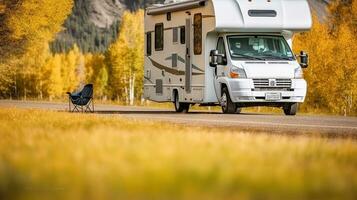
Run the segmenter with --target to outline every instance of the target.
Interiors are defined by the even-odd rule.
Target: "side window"
[[[162,51],[164,47],[164,28],[163,23],[159,23],[161,24],[156,24],[155,27],[155,50],[158,51]]]
[[[146,35],[146,50],[147,56],[150,56],[152,53],[152,43],[151,36],[151,32],[148,32]]]
[[[196,55],[200,55],[202,52],[202,14],[200,13],[194,15],[194,54]]]
[[[219,54],[223,54],[225,56],[222,58],[222,62],[218,64],[226,65],[227,63],[226,51],[223,37],[220,37],[218,40],[217,45],[217,49]]]
[[[185,27],[183,26],[181,27],[180,28],[180,42],[181,44],[185,44]]]

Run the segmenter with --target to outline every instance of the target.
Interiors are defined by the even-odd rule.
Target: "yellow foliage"
[[[65,55],[64,56],[63,65],[66,67],[63,67],[62,72],[62,76],[64,79],[64,92],[70,91],[74,91],[78,86],[84,78],[83,75],[84,66],[82,56],[82,54],[78,48],[77,45],[74,45],[73,49],[69,51],[69,53]]]
[[[1,1],[0,4],[0,14],[4,13],[5,12],[5,8],[6,8],[4,4],[3,5]]]
[[[63,82],[61,74],[62,62],[61,58],[62,59],[60,55],[54,55],[54,56],[48,59],[47,63],[46,63],[42,72],[43,88],[42,88],[45,93],[45,95],[49,97],[51,99],[57,97],[63,93]]]
[[[143,35],[144,35],[143,21],[144,17],[144,12],[141,10],[135,13],[125,12],[123,16],[118,39],[110,46],[107,55],[107,61],[110,71],[109,83],[112,89],[111,94],[119,100],[119,94],[124,94],[124,100],[128,103],[133,104],[134,98],[141,98],[142,89],[143,69],[144,59],[143,55],[144,41]]]
[[[8,73],[2,79],[9,79],[11,83],[10,87],[11,93],[18,97],[24,97],[29,96],[42,98],[43,92],[43,77],[41,74],[43,70],[50,55],[48,47],[48,43],[53,39],[60,30],[64,21],[70,13],[73,4],[73,0],[6,0],[1,2],[5,8],[0,21],[0,63],[7,67],[10,67],[15,75]],[[4,81],[0,81],[1,85]]]
[[[14,76],[14,73],[10,66],[6,65],[0,63],[0,96],[9,96],[11,99],[12,95],[11,86],[13,83],[12,77]]]
[[[105,64],[105,59],[104,55],[99,54],[95,54],[93,55],[89,53],[90,54],[84,55],[85,59],[86,75],[86,79],[87,83],[93,83],[95,88],[94,93],[95,97],[100,98],[105,98],[106,92],[107,92],[108,76],[108,72],[107,67]]]
[[[70,12],[73,4],[73,0],[19,0],[15,1],[5,1],[6,8],[4,15],[4,20],[0,21],[0,56],[4,57],[6,55],[11,54],[12,56],[15,54],[21,54],[27,51],[36,50],[42,47],[44,42],[46,43],[52,40],[61,29],[62,24]]]
[[[303,109],[308,110],[316,110],[341,114],[346,115],[357,115],[357,49],[356,45],[357,41],[353,32],[353,26],[346,21],[346,23],[335,24],[332,28],[328,24],[320,23],[315,16],[312,30],[307,33],[300,34],[294,38],[294,50],[297,52],[301,50],[308,51],[310,58],[310,66],[305,72],[305,77],[308,83],[308,95],[306,101],[303,105]],[[347,16],[341,15],[337,17],[343,19]],[[340,8],[341,12],[348,8]]]

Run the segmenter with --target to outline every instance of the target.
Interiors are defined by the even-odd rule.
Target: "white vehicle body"
[[[253,106],[283,106],[288,103],[299,103],[304,101],[307,89],[307,83],[302,77],[302,69],[292,52],[292,38],[295,33],[310,30],[312,23],[309,6],[307,0],[193,0],[177,1],[153,6],[146,9],[145,16],[145,46],[144,97],[149,100],[160,102],[174,102],[176,94],[180,103],[208,105],[221,104],[223,87],[228,89],[230,98],[238,107]],[[281,54],[282,58],[262,53],[269,57],[249,57],[255,53],[272,51],[264,50],[269,46],[276,45],[285,55]],[[214,67],[210,66],[211,51],[220,48],[224,53],[224,60]],[[250,50],[244,55],[236,54],[244,46]],[[231,72],[237,73],[239,77],[232,77]]]

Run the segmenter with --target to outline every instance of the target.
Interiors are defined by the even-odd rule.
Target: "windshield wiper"
[[[243,54],[234,53],[231,55],[236,56],[238,56],[244,58],[252,59],[257,60],[265,60],[265,59],[253,56],[251,56]]]
[[[263,54],[262,56],[266,58],[270,58],[277,59],[287,60],[291,61],[293,59],[286,57],[276,56],[268,54]]]

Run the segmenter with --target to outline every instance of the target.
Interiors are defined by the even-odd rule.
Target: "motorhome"
[[[156,4],[149,7],[145,10],[145,46],[144,97],[149,100],[160,102],[173,102],[177,112],[188,112],[190,105],[197,104],[204,106],[221,106],[224,113],[239,113],[243,107],[260,106],[281,107],[286,115],[296,115],[298,104],[304,102],[307,90],[307,84],[303,77],[303,68],[308,67],[308,55],[302,50],[298,55],[294,55],[292,49],[292,40],[295,33],[307,31],[311,28],[312,24],[310,9],[307,0],[166,0],[164,4]]]

